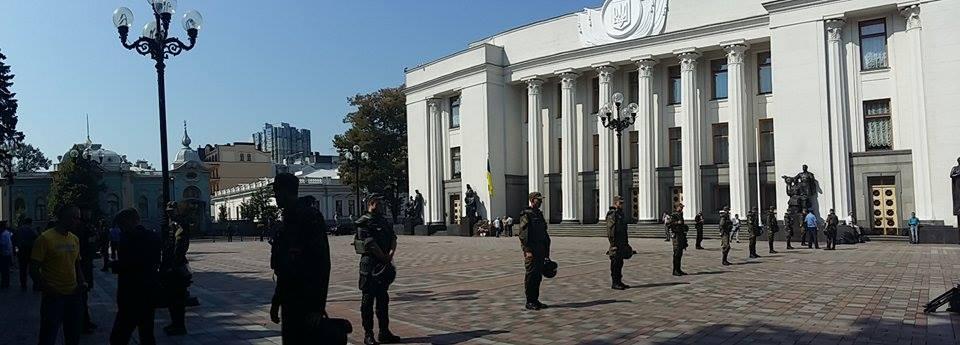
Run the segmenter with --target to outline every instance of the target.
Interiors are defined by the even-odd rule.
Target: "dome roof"
[[[114,151],[103,148],[102,144],[94,144],[89,141],[84,144],[79,144],[78,146],[87,148],[77,152],[78,155],[84,155],[85,158],[89,153],[89,158],[95,160],[99,161],[104,168],[114,167],[119,167],[125,160],[125,158]],[[60,163],[67,159],[71,158],[73,149],[68,151],[60,158]]]
[[[199,156],[196,150],[193,150],[190,146],[192,142],[187,132],[186,121],[184,121],[184,128],[183,137],[181,142],[182,146],[180,150],[179,150],[173,163],[174,169],[184,165],[188,162],[192,162],[203,163]]]

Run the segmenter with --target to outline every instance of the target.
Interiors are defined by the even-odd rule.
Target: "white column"
[[[921,36],[922,32],[919,4],[901,8],[901,14],[906,18],[906,37],[912,57],[911,72],[912,78],[911,83],[914,122],[914,143],[912,149],[915,207],[915,212],[920,219],[934,219],[932,195],[929,167],[929,146],[927,132],[927,121],[925,105],[924,74]]]
[[[638,151],[638,213],[639,221],[656,221],[658,217],[655,150],[656,150],[656,126],[653,96],[653,71],[657,62],[648,56],[634,59],[638,66],[638,100],[639,112],[637,116],[637,121],[634,125],[639,134]]]
[[[681,128],[682,160],[682,185],[684,204],[684,219],[693,219],[702,207],[701,199],[700,140],[700,127],[699,106],[697,84],[697,60],[701,55],[694,50],[690,49],[678,53],[681,66],[681,103],[683,123]]]
[[[541,94],[543,80],[536,78],[526,79],[528,95],[527,123],[528,137],[528,191],[533,192],[538,191],[544,194],[548,194],[543,190],[544,182],[544,152],[542,148],[543,142],[543,129],[541,111],[541,102],[542,98]]]
[[[726,44],[724,48],[727,52],[728,66],[728,95],[727,104],[730,111],[729,130],[729,169],[730,209],[733,214],[746,214],[749,210],[749,180],[747,142],[753,135],[747,128],[753,128],[753,116],[749,112],[749,104],[746,97],[745,84],[744,53],[748,48],[743,42]],[[728,205],[717,205],[722,207]]]
[[[562,167],[561,172],[562,194],[562,221],[568,223],[578,223],[580,219],[579,215],[577,185],[577,162],[578,158],[577,143],[577,132],[575,108],[575,95],[576,81],[579,75],[571,71],[560,73],[562,94],[561,104],[563,116],[561,122],[562,136]]]
[[[602,122],[596,120],[598,131],[599,144],[598,175],[599,199],[599,206],[600,214],[605,214],[609,208],[612,200],[613,194],[618,190],[614,184],[614,149],[615,149],[612,131],[603,126]],[[611,103],[612,89],[612,80],[615,67],[610,64],[594,65],[598,72],[599,86],[599,97],[598,102],[601,108],[606,105]]]
[[[846,23],[841,19],[830,19],[825,22],[827,34],[827,55],[829,99],[828,105],[831,118],[832,170],[833,190],[834,194],[833,207],[838,215],[847,215],[851,207],[850,165],[849,122],[848,111],[846,106],[844,74],[842,54],[843,50],[841,39],[842,35],[842,28]]]
[[[429,118],[429,125],[428,129],[429,137],[428,144],[430,152],[429,163],[429,198],[428,205],[430,214],[428,224],[433,225],[440,225],[445,224],[444,213],[444,196],[443,185],[444,177],[443,146],[442,136],[444,133],[442,122],[440,109],[441,105],[439,99],[428,100]]]

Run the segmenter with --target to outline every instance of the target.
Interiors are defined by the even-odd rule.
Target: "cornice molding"
[[[492,68],[497,69],[501,69],[504,67],[488,63],[484,63],[466,68],[428,80],[419,84],[411,86],[407,86],[403,91],[408,94],[421,91],[445,82],[487,71]]]

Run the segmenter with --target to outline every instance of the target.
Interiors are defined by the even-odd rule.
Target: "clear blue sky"
[[[350,109],[346,97],[403,83],[403,70],[466,48],[470,42],[516,26],[602,4],[601,0],[488,0],[478,1],[456,0],[240,1],[180,0],[171,34],[185,38],[179,15],[191,8],[202,12],[204,23],[196,48],[168,61],[166,82],[170,153],[179,148],[183,120],[187,120],[194,145],[250,140],[250,134],[267,122],[284,122],[312,130],[313,150],[332,154],[331,138],[345,129],[342,118]],[[121,5],[133,9],[135,20],[130,34],[134,40],[151,13],[146,0],[48,1],[5,0],[0,15],[0,47],[16,75],[13,91],[18,93],[20,126],[28,142],[40,147],[52,160],[66,151],[70,144],[84,141],[84,113],[90,113],[92,139],[133,159],[144,158],[159,168],[156,74],[151,60],[121,47],[111,20],[112,11]]]

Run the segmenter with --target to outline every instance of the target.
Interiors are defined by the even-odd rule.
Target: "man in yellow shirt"
[[[41,304],[41,322],[39,336],[39,345],[54,345],[62,325],[65,345],[78,345],[81,325],[81,293],[86,287],[85,281],[79,267],[79,240],[71,231],[79,226],[81,219],[80,210],[74,206],[68,205],[59,210],[55,227],[45,231],[36,239],[31,255],[32,264],[31,269],[32,273],[43,292]]]

